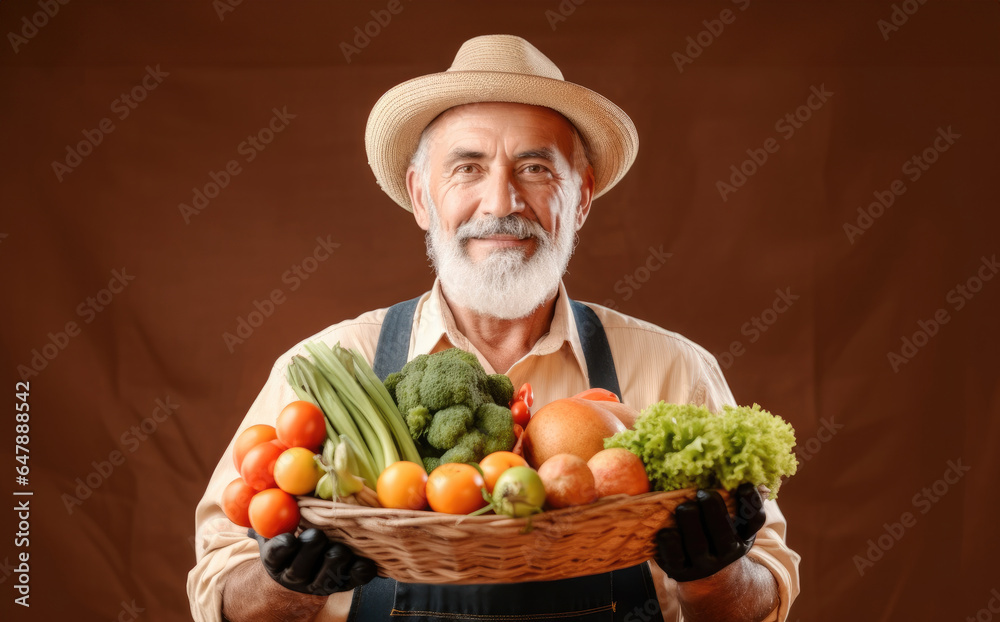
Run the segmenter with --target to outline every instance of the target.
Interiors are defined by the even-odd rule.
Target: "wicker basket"
[[[410,511],[352,505],[304,497],[299,499],[303,526],[320,528],[330,537],[346,544],[358,554],[372,559],[377,563],[380,575],[411,583],[503,583],[560,579],[601,573],[638,564],[652,558],[654,534],[661,528],[672,526],[674,507],[694,497],[694,488],[669,492],[653,492],[635,496],[615,495],[592,504],[545,512],[530,518],[531,530],[527,530],[528,520],[492,515],[460,516],[423,511]],[[732,512],[732,503],[728,494],[722,493]]]

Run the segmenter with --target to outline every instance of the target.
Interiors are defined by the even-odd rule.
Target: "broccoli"
[[[463,404],[458,404],[439,410],[433,415],[427,435],[427,442],[437,449],[446,450],[453,448],[461,442],[462,438],[468,434],[473,424],[474,419],[473,412],[469,407]]]
[[[466,362],[453,357],[435,360],[433,365],[429,363],[428,369],[423,372],[419,385],[419,395],[421,404],[433,411],[441,410],[457,404],[465,404],[474,409],[482,403],[484,398],[474,369]]]
[[[400,411],[404,413],[423,406],[420,400],[420,394],[419,389],[421,380],[423,376],[423,372],[418,370],[402,377],[395,386],[395,399]]]
[[[486,454],[485,450],[486,439],[486,435],[478,429],[472,429],[460,439],[459,443],[452,447],[441,456],[441,463],[454,462],[479,462]]]
[[[475,411],[474,426],[485,433],[486,437],[484,448],[486,454],[498,451],[507,451],[517,442],[513,429],[513,417],[510,409],[496,404],[488,403],[482,405]]]
[[[410,372],[415,371],[425,371],[430,355],[423,355],[423,354],[416,357],[405,365],[403,372],[408,368]]]
[[[408,410],[404,417],[407,424],[410,435],[415,441],[424,436],[431,422],[431,414],[425,407],[419,406]]]
[[[514,393],[514,388],[509,378],[503,374],[494,374],[487,377],[487,391],[492,396],[492,400],[495,404],[502,405],[508,404],[512,401]]]
[[[470,352],[462,350],[458,348],[452,348],[442,352],[445,358],[454,358],[463,361],[470,366],[485,374],[476,356]]]
[[[402,377],[401,373],[395,372],[387,376],[383,383],[392,399],[396,401],[396,386]]]
[[[444,462],[478,462],[489,452],[511,449],[515,442],[512,413],[507,406],[513,395],[513,385],[507,376],[500,374],[487,375],[475,355],[456,347],[429,355],[420,355],[405,365],[401,371],[388,375],[384,384],[403,415],[428,471]]]

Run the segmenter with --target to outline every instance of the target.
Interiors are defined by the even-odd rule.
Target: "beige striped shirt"
[[[705,349],[677,334],[598,305],[590,304],[603,324],[613,356],[624,403],[640,409],[658,401],[704,404],[715,412],[735,401],[716,361]],[[232,441],[221,459],[196,510],[197,563],[188,575],[187,589],[195,621],[221,621],[222,587],[227,573],[238,564],[256,562],[259,556],[257,543],[246,536],[246,530],[228,521],[219,504],[224,487],[239,475],[232,461]],[[551,401],[589,389],[584,356],[566,290],[561,283],[549,332],[542,336],[529,353],[505,371],[516,387],[530,381],[535,392],[534,411]],[[767,620],[785,620],[791,603],[798,594],[799,556],[785,544],[786,522],[775,501],[765,501],[767,520],[748,555],[771,571],[779,586],[780,604]],[[408,359],[455,346],[475,353],[488,373],[498,373],[458,329],[436,281],[431,291],[422,295],[415,314]],[[263,389],[251,407],[236,434],[256,423],[273,424],[281,408],[297,398],[284,378],[289,357],[302,351],[303,341],[278,359]],[[379,309],[330,327],[308,339],[357,348],[371,363],[386,309]],[[651,561],[651,568],[665,621],[682,620],[676,600],[676,584]],[[350,605],[351,592],[332,595],[317,620],[345,620]]]

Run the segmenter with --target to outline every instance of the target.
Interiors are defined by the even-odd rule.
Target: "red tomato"
[[[276,485],[273,472],[276,460],[287,448],[278,440],[273,440],[253,447],[244,458],[240,473],[245,482],[256,490],[260,491],[268,488],[272,488]]]
[[[303,447],[309,449],[316,450],[327,437],[324,414],[317,406],[309,402],[300,400],[292,402],[285,407],[278,416],[276,424],[277,438],[288,447]]]
[[[376,490],[379,501],[383,507],[398,509],[423,510],[427,504],[425,487],[428,476],[423,466],[409,461],[398,461],[388,466],[379,476],[376,485]]]
[[[434,469],[429,476],[426,487],[427,500],[432,510],[439,512],[454,514],[467,514],[484,507],[486,503],[481,490],[485,485],[483,477],[475,467],[469,464],[461,463],[445,463]]]
[[[524,401],[520,400],[515,400],[510,407],[513,417],[514,424],[525,427],[530,419],[530,410]]]
[[[300,518],[299,508],[293,496],[277,488],[271,488],[257,493],[251,500],[248,513],[251,526],[256,532],[267,538],[272,538],[283,533],[294,532],[299,524]]]
[[[234,445],[234,460],[237,471],[241,470],[243,460],[247,452],[254,447],[260,444],[276,439],[277,435],[274,427],[266,424],[259,424],[250,427],[245,430],[238,436]]]
[[[522,401],[529,407],[533,405],[533,391],[530,383],[524,383],[520,388],[515,396],[513,401]]]
[[[496,482],[499,476],[510,467],[517,466],[527,466],[526,460],[521,456],[512,452],[506,451],[498,451],[487,455],[479,464],[483,472],[483,477],[487,490],[492,493]]]
[[[235,478],[225,489],[222,496],[222,507],[227,517],[234,523],[242,527],[251,527],[248,512],[250,502],[257,491],[251,487],[241,478]]]
[[[616,394],[605,389],[599,388],[592,388],[573,396],[574,398],[585,399],[593,401],[599,401],[620,402],[620,400]]]

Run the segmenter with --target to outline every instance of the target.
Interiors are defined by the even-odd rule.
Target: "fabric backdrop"
[[[1000,606],[996,550],[998,392],[996,165],[1000,3],[994,2],[607,2],[592,0],[485,3],[370,0],[350,3],[211,0],[159,2],[32,0],[0,3],[0,106],[4,143],[0,256],[3,292],[3,491],[11,505],[30,502],[25,524],[15,511],[0,512],[0,597],[4,619],[189,619],[184,580],[193,562],[193,510],[214,467],[279,353],[327,325],[419,294],[432,284],[420,230],[376,186],[362,147],[366,116],[381,93],[404,79],[446,69],[462,41],[479,34],[523,35],[558,64],[566,77],[606,95],[632,116],[641,138],[638,159],[626,179],[596,202],[565,281],[574,298],[612,306],[685,335],[717,354],[739,403],[760,403],[796,427],[802,469],[781,491],[790,545],[802,554],[802,591],[791,620],[988,620]],[[30,406],[28,454],[16,449],[18,392]],[[14,604],[22,580],[30,586],[30,610]],[[21,553],[29,554],[29,573],[17,572]],[[317,254],[318,237],[334,250]]]

